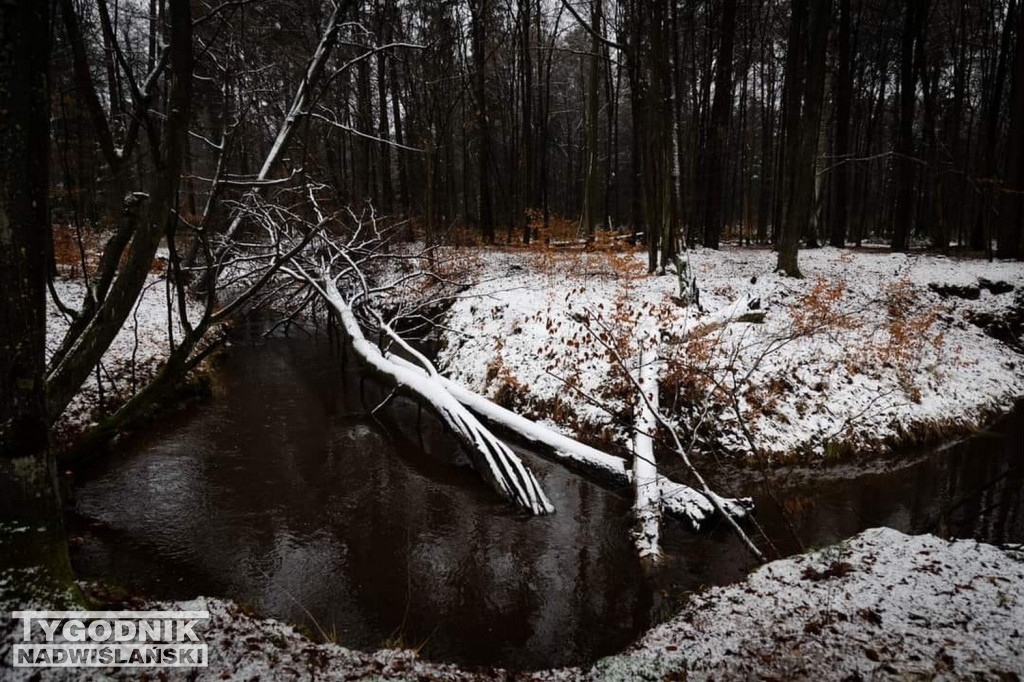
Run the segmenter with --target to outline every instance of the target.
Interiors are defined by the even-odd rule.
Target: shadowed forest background
[[[1015,0],[972,3],[918,0],[895,3],[866,0],[582,2],[468,0],[341,2],[341,38],[323,74],[306,71],[332,9],[330,3],[302,0],[194,2],[195,76],[180,206],[185,221],[200,215],[219,156],[211,145],[228,136],[227,171],[245,176],[259,172],[293,103],[294,85],[313,75],[311,93],[287,150],[269,171],[272,178],[297,173],[327,182],[340,205],[371,202],[380,215],[412,219],[410,230],[429,240],[529,241],[554,225],[583,238],[599,230],[642,234],[651,247],[663,243],[662,266],[683,243],[816,244],[883,240],[899,251],[923,242],[944,251],[952,244],[983,252],[995,240],[998,256],[1013,257],[1020,251],[1024,110],[1024,16]],[[133,99],[167,39],[165,2],[61,0],[53,17],[52,194],[55,222],[97,229],[117,219],[121,197],[115,173],[100,173],[133,125]],[[122,159],[127,176],[147,171],[144,148]],[[209,225],[228,222],[226,205]]]

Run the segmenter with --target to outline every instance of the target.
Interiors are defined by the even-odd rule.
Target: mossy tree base
[[[6,600],[21,603],[40,600],[49,604],[84,604],[83,598],[74,582],[52,464],[45,457],[25,456],[12,458],[0,458],[0,560],[0,570],[5,578],[0,593]]]

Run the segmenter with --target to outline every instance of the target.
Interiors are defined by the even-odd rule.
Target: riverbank
[[[838,545],[763,566],[738,585],[714,589],[692,598],[675,618],[647,634],[626,654],[601,661],[590,674],[597,679],[659,679],[686,671],[687,679],[935,679],[1018,679],[1024,668],[1024,551],[1007,551],[970,540],[948,542],[930,535],[908,536],[887,528],[870,529]]]
[[[1024,304],[1024,264],[826,248],[801,251],[802,281],[773,273],[775,254],[763,249],[724,248],[720,251],[697,249],[684,254],[687,275],[681,292],[678,275],[646,276],[644,253],[558,252],[486,252],[478,256],[478,283],[459,295],[447,319],[440,361],[449,377],[505,405],[601,447],[622,452],[629,446],[635,393],[622,374],[654,361],[657,365],[660,405],[684,434],[696,430],[700,450],[746,459],[761,457],[774,462],[817,461],[883,453],[912,444],[937,441],[975,429],[1011,407],[1024,393],[1024,359],[1018,353]]]
[[[536,679],[540,680],[735,679],[765,678],[826,680],[932,678],[1017,679],[1024,670],[1024,550],[1000,548],[973,541],[945,541],[930,535],[910,536],[883,528],[868,530],[838,545],[765,565],[742,582],[691,596],[672,620],[648,632],[627,652],[600,660],[591,667],[519,673],[496,669],[468,669],[425,661],[409,650],[354,651],[332,643],[315,643],[289,625],[248,615],[234,603],[202,598],[187,602],[148,604],[147,608],[207,609],[212,619],[196,628],[210,650],[210,666],[199,671],[178,668],[161,671],[161,679],[217,680],[284,679],[389,679],[416,680]],[[5,680],[137,679],[131,671],[48,669],[5,669]],[[24,601],[10,602],[10,592],[18,577],[8,574],[0,578],[0,604],[4,610],[29,607]],[[0,659],[9,666],[14,627],[5,619]],[[44,599],[31,606],[47,606]]]
[[[181,339],[184,333],[175,296],[170,297],[174,304],[168,307],[167,281],[158,274],[150,274],[132,313],[101,359],[98,371],[91,373],[55,425],[52,442],[59,447],[73,442],[76,437],[104,417],[112,413],[154,377],[170,355],[172,339]],[[71,317],[60,308],[80,309],[86,293],[85,283],[80,279],[62,276],[54,279],[53,287],[61,306],[49,294],[47,298],[47,362],[57,350],[71,323]],[[202,313],[201,304],[187,297],[186,304],[190,318],[195,321]]]

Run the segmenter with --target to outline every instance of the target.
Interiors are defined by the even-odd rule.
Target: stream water
[[[400,399],[378,413],[380,422],[365,415],[384,395],[324,343],[275,339],[264,343],[236,345],[224,358],[213,397],[128,439],[76,477],[72,519],[72,560],[79,577],[123,584],[150,598],[192,598],[200,594],[234,599],[267,615],[304,625],[349,647],[414,646],[429,658],[471,665],[496,665],[523,669],[585,663],[622,649],[653,623],[670,615],[687,590],[739,580],[752,565],[741,546],[723,527],[697,535],[668,520],[663,527],[664,565],[655,571],[641,571],[629,535],[629,495],[594,485],[529,453],[524,453],[559,512],[546,518],[526,518],[510,511],[479,479],[435,420]],[[777,480],[770,495],[753,480],[744,492],[758,499],[760,525],[783,553],[831,543],[869,527],[887,525],[906,531],[934,531],[995,542],[1024,541],[1024,413],[1019,409],[991,429],[967,441],[910,459],[889,471],[870,473],[834,470],[800,484]]]

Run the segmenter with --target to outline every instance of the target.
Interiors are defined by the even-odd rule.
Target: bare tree
[[[824,91],[826,52],[831,14],[831,0],[796,0],[792,5],[788,46],[785,94],[785,189],[786,203],[784,217],[777,244],[778,256],[778,269],[790,276],[801,277],[797,261],[797,250],[800,237],[807,232],[812,216],[817,149]]]
[[[49,446],[45,394],[46,279],[45,242],[49,227],[49,183],[48,162],[50,138],[48,62],[50,54],[49,3],[9,3],[0,8],[0,132],[0,280],[5,294],[0,298],[0,518],[33,529],[32,533],[5,533],[2,563],[7,567],[42,566],[41,580],[51,582],[62,590],[72,587],[53,458]]]

